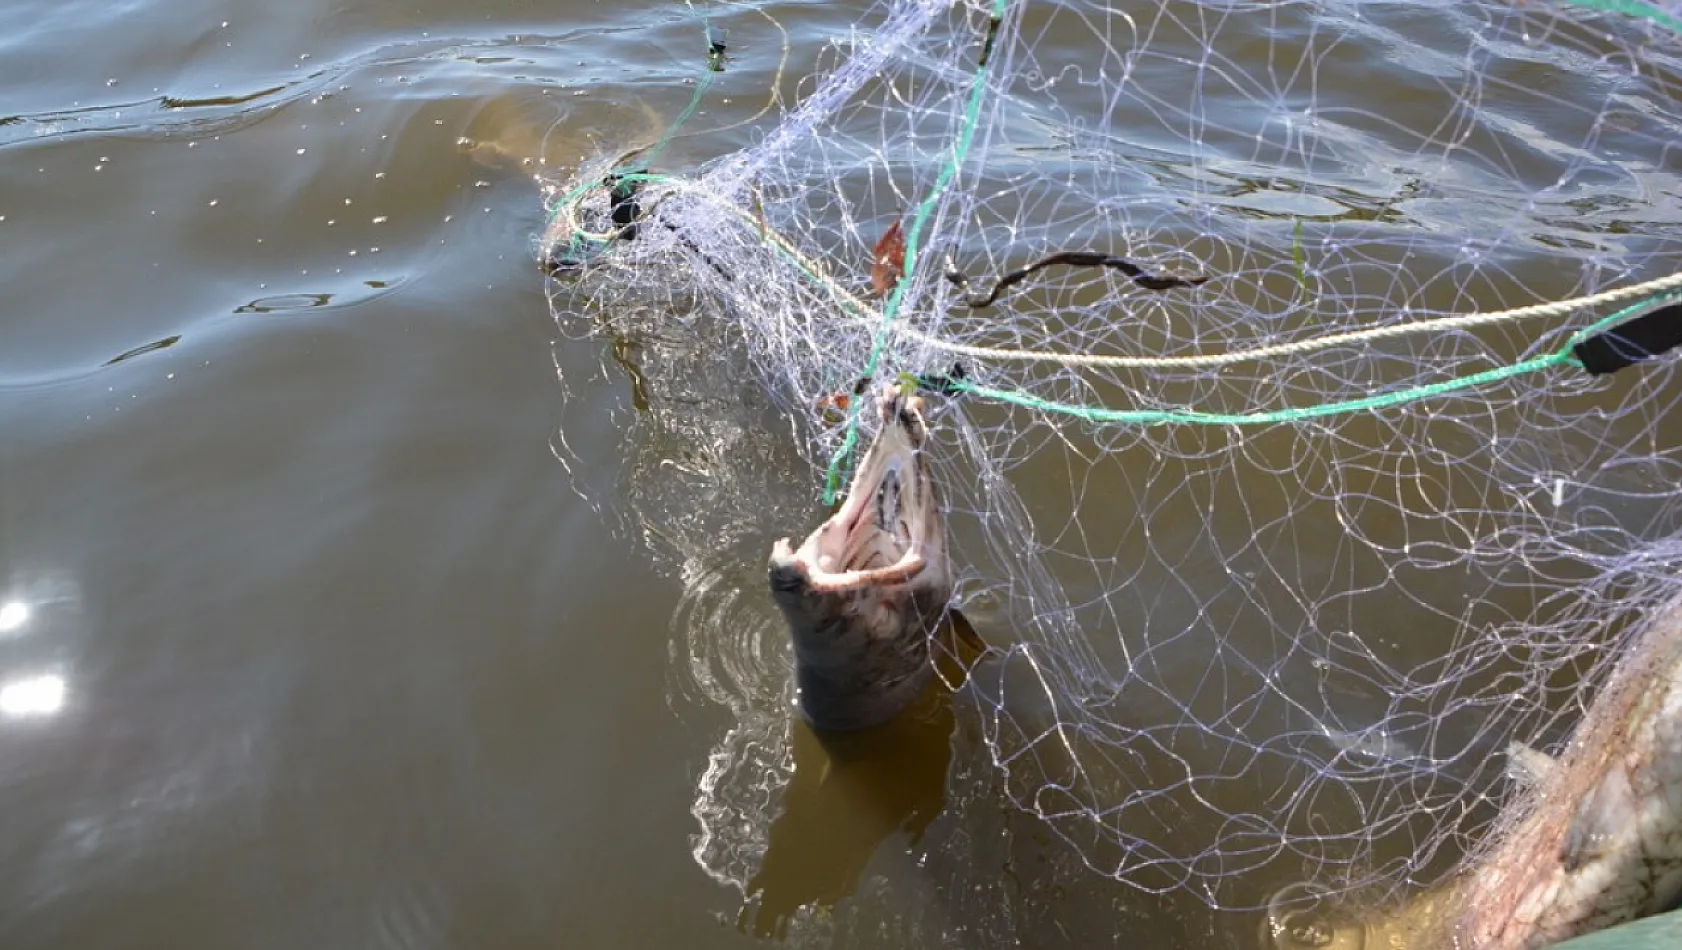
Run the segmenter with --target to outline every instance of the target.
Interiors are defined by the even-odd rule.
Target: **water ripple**
[[[505,56],[487,57],[484,51],[520,48],[556,48],[585,34],[580,30],[551,36],[521,36],[478,39],[434,39],[390,43],[323,65],[300,79],[264,86],[249,91],[209,97],[180,97],[167,94],[120,102],[0,115],[0,149],[51,139],[104,134],[143,137],[200,137],[226,133],[254,124],[301,100],[338,94],[352,75],[365,70],[409,65],[498,62],[535,64],[535,60]],[[598,43],[604,31],[598,28],[588,32]]]

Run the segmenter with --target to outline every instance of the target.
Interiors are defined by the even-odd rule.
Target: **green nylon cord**
[[[1581,341],[1651,309],[1655,304],[1682,299],[1682,292],[1668,292],[1624,308],[1573,334],[1560,350],[1544,356],[1448,380],[1370,396],[1310,406],[1232,414],[1208,413],[1184,409],[1169,410],[1147,409],[1122,410],[1058,402],[1023,392],[979,386],[959,380],[943,380],[941,388],[1040,412],[1064,415],[1095,424],[1162,425],[1176,423],[1220,426],[1288,423],[1340,414],[1389,408],[1476,387],[1561,365],[1578,363],[1572,349]]]
[[[646,170],[675,137],[679,130],[697,111],[717,72],[717,57],[712,51],[710,19],[702,12],[703,39],[709,44],[706,63],[689,102],[652,146],[642,151],[635,164],[611,170],[604,178],[612,180],[627,181],[655,181],[660,179],[647,175]],[[599,181],[589,181],[579,185],[557,201],[546,225],[546,230],[552,227],[559,216],[582,199],[585,193],[603,184]],[[590,245],[601,245],[601,241],[588,236],[574,234],[568,251],[575,254]]]
[[[949,160],[942,168],[935,182],[918,207],[906,237],[901,277],[885,302],[881,321],[875,335],[861,378],[874,377],[893,324],[915,268],[919,239],[925,224],[966,158],[974,138],[985,94],[991,49],[1000,23],[1008,7],[1008,0],[995,0],[984,49],[972,78],[972,88],[960,133]],[[831,459],[826,476],[823,500],[824,505],[834,504],[838,495],[843,465],[858,442],[860,399],[849,404],[846,430],[841,444]]]
[[[1311,406],[1231,414],[1202,412],[1193,410],[1115,409],[1061,403],[1017,391],[1001,390],[955,381],[947,385],[955,391],[974,394],[983,398],[1037,411],[1068,415],[1094,424],[1160,425],[1178,423],[1218,426],[1271,424],[1301,421],[1331,415],[1388,408],[1459,390],[1483,385],[1568,362],[1573,359],[1569,350],[1439,383],[1429,384],[1395,392]]]
[[[1682,33],[1682,20],[1649,3],[1638,0],[1564,0],[1569,4],[1598,11],[1622,14],[1651,21],[1678,33]]]
[[[981,386],[961,380],[942,380],[941,389],[1041,412],[1068,416],[1092,424],[1156,425],[1189,424],[1221,426],[1289,423],[1341,414],[1390,408],[1577,362],[1571,350],[1580,341],[1646,311],[1661,302],[1682,299],[1682,291],[1658,294],[1621,310],[1572,335],[1561,351],[1449,380],[1364,397],[1310,406],[1237,413],[1211,413],[1188,409],[1119,409],[1059,402],[1020,391]],[[978,127],[992,48],[1009,0],[995,0],[993,16],[972,81],[972,88],[960,132],[949,159],[918,206],[908,231],[901,278],[886,300],[861,378],[875,376],[916,264],[919,242],[925,226],[967,157]],[[703,29],[709,45],[708,61],[690,101],[661,137],[641,155],[639,162],[612,171],[607,178],[622,182],[653,183],[671,180],[646,169],[697,110],[717,70],[710,29]],[[1639,0],[1564,0],[1577,7],[1643,18],[1682,34],[1682,20]],[[845,434],[830,463],[825,481],[824,504],[835,503],[845,462],[858,443],[860,399],[850,403]],[[549,225],[590,190],[604,184],[594,181],[580,184],[558,202]],[[571,250],[603,243],[600,238],[574,234]],[[821,275],[811,273],[796,256],[792,262],[811,279],[821,281]]]
[[[942,388],[1043,413],[1061,414],[1096,424],[1161,425],[1175,423],[1228,426],[1287,423],[1340,414],[1383,409],[1485,385],[1576,361],[1571,348],[1580,340],[1679,295],[1667,292],[1646,299],[1580,330],[1559,352],[1458,378],[1387,393],[1317,405],[1241,413],[1209,413],[1192,410],[1116,409],[1058,402],[1024,392],[990,388],[958,380],[944,381]],[[888,300],[862,378],[874,377],[888,334],[914,266],[918,238],[941,193],[955,175],[973,138],[985,85],[988,58],[985,52],[977,69],[966,119],[951,161],[943,168],[935,186],[920,206],[909,233],[902,279]],[[1639,0],[1565,0],[1579,7],[1643,18],[1682,34],[1682,20]],[[858,442],[858,399],[849,406],[847,428],[840,446],[832,459],[825,479],[824,504],[835,503],[843,464]],[[1005,0],[998,0],[987,41],[989,48],[1006,7]]]

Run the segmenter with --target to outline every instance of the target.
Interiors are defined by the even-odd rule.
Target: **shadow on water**
[[[867,866],[885,843],[902,837],[907,848],[917,848],[932,821],[945,809],[956,722],[952,706],[952,691],[961,688],[970,668],[983,657],[963,615],[953,612],[948,626],[939,633],[941,674],[909,709],[881,727],[854,733],[819,733],[797,715],[792,730],[793,775],[783,793],[782,810],[769,829],[767,849],[757,872],[748,880],[737,928],[763,938],[786,939],[789,921],[805,906],[827,911],[854,893]]]
[[[891,838],[903,836],[908,847],[916,847],[933,819],[943,810],[954,720],[948,698],[932,687],[914,707],[884,727],[861,734],[819,734],[803,721],[796,721],[792,734],[793,775],[783,794],[782,810],[769,829],[769,844],[759,869],[747,883],[747,901],[738,920],[738,927],[759,937],[786,939],[790,919],[804,906],[829,909],[855,892],[859,879],[878,849]]]

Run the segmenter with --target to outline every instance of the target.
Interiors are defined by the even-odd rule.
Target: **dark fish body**
[[[908,706],[926,689],[933,675],[929,641],[946,611],[953,589],[937,490],[922,450],[927,437],[920,398],[894,389],[879,401],[881,428],[860,463],[842,507],[810,535],[797,551],[785,537],[775,545],[767,568],[772,595],[789,623],[794,650],[800,710],[815,729],[835,731],[863,729],[883,724]]]

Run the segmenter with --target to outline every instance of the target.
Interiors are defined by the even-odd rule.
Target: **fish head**
[[[851,481],[844,504],[796,549],[786,537],[774,545],[768,572],[772,595],[789,623],[795,654],[801,709],[815,728],[834,730],[865,728],[887,721],[917,697],[932,677],[928,641],[951,599],[952,583],[938,493],[924,449],[928,436],[922,398],[894,387],[877,401],[880,426]]]

